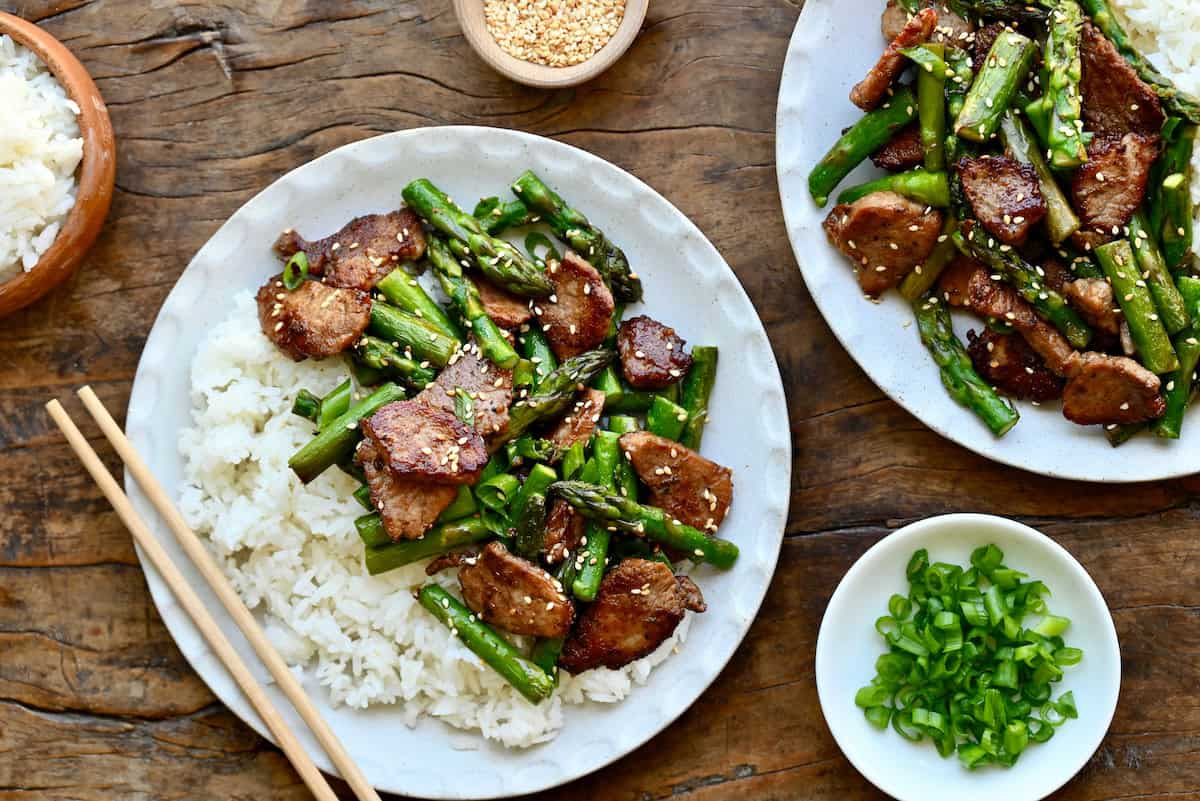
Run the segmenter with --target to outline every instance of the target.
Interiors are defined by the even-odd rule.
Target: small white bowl
[[[1110,613],[1100,591],[1081,565],[1064,549],[1039,531],[1005,518],[976,514],[956,514],[925,519],[896,531],[867,551],[849,570],[833,594],[823,618],[817,642],[815,668],[819,699],[825,719],[838,745],[855,768],[876,787],[900,801],[927,801],[933,798],[968,798],[972,801],[1035,801],[1052,793],[1074,776],[1097,750],[1114,716],[1119,693],[1121,668],[1119,644]],[[968,566],[972,550],[992,542],[1004,552],[1004,564],[1045,582],[1053,594],[1047,600],[1051,613],[1066,616],[1073,622],[1064,636],[1070,646],[1084,650],[1082,662],[1067,669],[1063,681],[1053,686],[1054,697],[1072,689],[1080,718],[1066,721],[1046,744],[1030,744],[1012,769],[991,766],[969,772],[955,756],[943,759],[928,740],[912,744],[890,728],[874,729],[854,702],[855,692],[874,678],[876,658],[887,650],[885,641],[874,630],[874,620],[886,614],[888,600],[893,593],[908,594],[905,567],[914,550],[927,548],[931,560]]]

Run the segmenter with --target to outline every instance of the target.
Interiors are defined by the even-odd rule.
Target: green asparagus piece
[[[520,358],[517,363],[513,368],[513,385],[515,390],[519,391],[523,389],[527,390],[534,387],[537,383],[538,377],[536,366],[528,359]]]
[[[309,483],[329,467],[350,457],[360,438],[359,423],[389,403],[405,399],[405,389],[390,383],[381,386],[365,398],[352,405],[348,410],[289,459],[289,466],[305,484]]]
[[[1150,291],[1162,323],[1168,334],[1175,335],[1190,325],[1192,321],[1184,300],[1178,289],[1152,233],[1144,211],[1140,210],[1132,217],[1129,227],[1129,239],[1139,270]]]
[[[374,510],[355,519],[354,524],[359,537],[367,548],[379,548],[393,542],[386,532],[380,514]]]
[[[1192,162],[1197,126],[1184,124],[1177,127],[1170,136],[1157,167],[1162,177],[1152,195],[1152,218],[1155,222],[1154,230],[1158,232],[1164,258],[1169,269],[1176,270],[1183,266],[1193,245],[1195,218],[1191,194]]]
[[[918,70],[917,79],[918,115],[923,148],[925,155],[925,169],[931,173],[945,172],[946,166],[946,150],[947,128],[945,92],[948,66],[942,59],[945,55],[945,46],[941,44],[925,44],[921,49],[934,55],[941,64],[927,63]]]
[[[1082,76],[1081,37],[1084,15],[1076,0],[1053,0],[1049,23],[1049,34],[1045,49],[1045,61],[1047,76],[1043,81],[1046,97],[1050,100],[1051,116],[1047,133],[1053,167],[1060,169],[1075,168],[1087,160],[1087,148],[1083,138],[1082,111],[1080,84]]]
[[[536,216],[519,200],[515,200],[505,203],[497,197],[490,197],[480,200],[473,211],[473,216],[477,218],[485,232],[494,236],[499,236],[507,230],[529,224],[536,220]]]
[[[1091,329],[1067,303],[1061,294],[1046,285],[1034,266],[1027,263],[1019,253],[1009,246],[998,243],[986,234],[979,225],[972,225],[964,236],[963,230],[956,232],[953,237],[960,250],[979,261],[1001,276],[1010,284],[1043,316],[1059,329],[1074,347],[1080,349],[1086,348],[1092,337]]]
[[[624,497],[638,499],[639,480],[630,462],[624,455],[620,453],[615,473],[615,487],[618,493]],[[639,421],[635,417],[615,415],[609,419],[609,429],[619,435],[639,430]],[[699,441],[696,445],[687,447],[699,448]],[[712,350],[715,358],[715,346]],[[697,366],[694,360],[693,369]],[[715,360],[713,365],[715,373]]]
[[[540,639],[535,642],[530,654],[531,661],[551,676],[557,677],[558,670],[557,663],[565,642],[565,638],[549,638],[547,639]]]
[[[620,403],[624,396],[624,388],[617,370],[615,366],[609,364],[592,383],[592,387],[601,391],[605,394],[605,409],[609,408]]]
[[[602,524],[591,521],[586,528],[586,540],[575,557],[578,573],[572,585],[573,595],[581,601],[589,602],[595,599],[606,567],[611,534]],[[601,431],[596,434],[593,450],[598,476],[597,485],[608,491],[616,490],[616,471],[621,458],[619,444],[619,434],[611,431]]]
[[[1049,155],[1050,130],[1052,113],[1052,106],[1048,97],[1044,96],[1023,104],[1019,104],[1029,122],[1029,126],[1036,136],[1038,143],[1045,146]]]
[[[347,379],[332,390],[320,401],[320,410],[317,421],[319,431],[325,430],[348,410],[353,399],[353,389],[351,380]]]
[[[634,389],[622,381],[623,392],[621,399],[610,405],[606,405],[606,412],[613,414],[644,414],[648,411],[657,395],[651,391]]]
[[[1147,428],[1147,423],[1143,422],[1138,423],[1124,424],[1111,424],[1103,427],[1106,439],[1113,448],[1118,447],[1128,441]]]
[[[477,219],[458,208],[452,200],[426,179],[417,179],[401,190],[406,203],[453,243],[457,243],[467,250],[480,269],[491,281],[517,295],[533,297],[546,296],[554,290],[551,282],[541,269],[510,243],[486,233]],[[454,256],[461,258],[457,251]]]
[[[991,139],[999,128],[1001,119],[1011,102],[1015,91],[1024,79],[1035,56],[1037,48],[1032,40],[1014,31],[1006,31],[997,37],[966,98],[954,126],[957,135],[966,140],[983,143]]]
[[[1143,81],[1152,86],[1162,100],[1166,108],[1173,114],[1184,117],[1193,123],[1200,123],[1200,100],[1181,91],[1168,79],[1156,70],[1152,64],[1136,49],[1109,6],[1108,0],[1081,0],[1082,5],[1102,33],[1113,43],[1124,58],[1137,72]]]
[[[946,86],[946,98],[948,117],[955,120],[960,114],[967,95],[974,80],[974,73],[971,56],[963,49],[956,47],[948,47],[945,53],[945,59],[949,71]]]
[[[596,268],[611,290],[616,301],[629,303],[642,301],[643,291],[641,281],[630,266],[624,252],[578,210],[570,206],[531,171],[525,171],[512,185],[512,191],[553,230],[556,236],[567,244]]]
[[[1069,268],[1074,276],[1078,278],[1103,278],[1105,277],[1103,272],[1090,257],[1084,255],[1077,256],[1071,260]]]
[[[569,479],[574,477],[583,468],[585,461],[585,444],[581,441],[577,441],[570,446],[563,452],[563,456],[561,462],[561,468],[564,479]]]
[[[316,423],[319,419],[321,404],[321,399],[306,389],[300,389],[293,403],[292,413],[310,421]]]
[[[384,377],[381,371],[372,368],[355,359],[349,360],[349,367],[355,383],[360,387],[372,387],[384,382]]]
[[[1175,340],[1174,344],[1179,360],[1179,368],[1165,384],[1166,413],[1150,425],[1153,431],[1159,438],[1176,439],[1180,437],[1184,416],[1193,394],[1197,365],[1200,360],[1200,327],[1192,326],[1181,333]]]
[[[509,473],[500,473],[476,484],[475,493],[479,505],[507,516],[508,510],[520,489],[520,481],[516,476]]]
[[[718,360],[718,348],[714,346],[694,346],[691,351],[692,365],[683,382],[681,393],[681,404],[688,416],[680,442],[685,446],[698,451],[701,445],[704,429],[708,419],[708,406],[710,397],[715,384]],[[610,419],[610,429],[620,432],[614,419]]]
[[[723,569],[731,568],[738,558],[738,548],[731,542],[706,536],[703,532],[667,517],[662,509],[637,503],[634,499],[608,492],[594,484],[581,481],[561,481],[551,485],[550,494],[563,498],[584,516],[622,530],[645,536],[662,544],[687,552],[693,560],[706,562]]]
[[[1158,374],[1168,373],[1178,369],[1179,362],[1169,337],[1159,317],[1151,294],[1137,267],[1130,243],[1125,240],[1118,240],[1095,249],[1094,253],[1109,280],[1138,352],[1139,359],[1148,370]]]
[[[516,533],[514,541],[514,549],[516,553],[534,562],[545,549],[545,526],[547,514],[547,497],[541,493],[535,493],[528,498],[520,517],[516,519]]]
[[[389,343],[376,337],[368,335],[361,338],[355,346],[356,358],[369,367],[379,371],[385,376],[401,382],[415,389],[421,389],[434,381],[437,373],[429,365],[407,357]]]
[[[552,468],[543,464],[536,464],[522,484],[513,500],[509,511],[512,519],[517,522],[524,517],[528,503],[533,496],[545,494],[547,490],[558,478],[557,472]]]
[[[526,460],[545,462],[553,461],[558,456],[558,447],[553,441],[535,437],[525,434],[505,444],[504,448],[513,467],[518,466]]]
[[[456,339],[448,336],[424,320],[378,300],[372,304],[369,331],[384,341],[392,343],[398,350],[411,351],[412,358],[421,361],[427,361],[440,368],[445,366],[460,344]]]
[[[587,384],[614,359],[614,352],[606,349],[595,349],[569,359],[544,377],[534,393],[514,404],[510,411],[509,425],[503,436],[506,441],[518,437],[539,421],[553,418],[563,413],[573,403],[578,386]]]
[[[991,386],[978,375],[965,348],[954,334],[948,309],[934,297],[916,300],[913,307],[920,336],[939,368],[943,384],[950,395],[959,403],[975,412],[994,434],[999,437],[1007,433],[1019,421],[1019,413],[1006,401],[998,396]]]
[[[682,435],[688,421],[688,413],[686,409],[662,396],[656,396],[647,413],[647,430],[659,436],[678,441]]]
[[[471,488],[465,485],[458,486],[456,498],[437,518],[438,523],[454,522],[478,513],[478,506]]]
[[[479,517],[469,517],[459,520],[435,525],[419,539],[393,542],[388,540],[382,545],[367,548],[365,552],[365,564],[369,575],[376,575],[465,546],[481,542],[489,538],[492,534],[483,524]],[[362,527],[358,533],[365,539]],[[378,525],[382,532],[382,522]]]
[[[371,498],[369,485],[362,484],[354,491],[353,496],[360,505],[369,512],[374,511],[374,507]]]
[[[548,698],[553,693],[554,683],[550,676],[533,662],[522,656],[520,652],[482,621],[469,609],[439,585],[429,584],[422,588],[418,596],[421,604],[462,640],[464,644],[508,681],[530,702],[536,704]]]
[[[461,266],[454,258],[444,240],[434,234],[429,236],[427,254],[444,292],[451,299],[471,330],[482,355],[497,366],[506,369],[514,367],[520,358],[485,310],[474,282],[464,274]]]
[[[1185,302],[1185,307],[1193,320],[1200,322],[1200,278],[1188,275],[1179,275],[1176,279],[1176,285]]]
[[[1047,207],[1045,223],[1052,242],[1057,245],[1065,241],[1080,228],[1081,222],[1046,161],[1041,150],[1033,138],[1033,133],[1013,110],[1009,109],[1002,119],[1000,133],[1006,149],[1015,160],[1032,166],[1037,175],[1040,188]]]
[[[1027,25],[1037,28],[1044,27],[1048,13],[1027,0],[954,0],[954,4],[959,6],[958,13],[965,18],[972,17]]]
[[[924,296],[934,285],[944,270],[958,254],[958,250],[952,238],[953,233],[957,230],[957,219],[952,215],[946,215],[946,219],[938,242],[926,260],[906,276],[900,286],[900,293],[911,303]]]
[[[540,329],[532,327],[527,331],[519,336],[523,355],[533,363],[535,367],[537,378],[535,385],[540,383],[547,375],[557,367],[557,361],[546,337]]]
[[[463,332],[442,308],[428,295],[415,278],[409,275],[403,270],[397,269],[388,274],[375,288],[392,304],[422,319],[446,335],[460,341],[464,340]]]
[[[869,156],[889,141],[917,116],[917,100],[912,90],[906,86],[898,89],[890,100],[864,116],[840,138],[810,173],[808,180],[810,193],[819,207],[824,207],[833,191],[850,172]]]
[[[950,192],[947,172],[929,172],[920,169],[901,173],[893,174],[844,190],[837,198],[838,203],[851,203],[874,192],[891,191],[913,199],[926,205],[946,209],[950,204]]]

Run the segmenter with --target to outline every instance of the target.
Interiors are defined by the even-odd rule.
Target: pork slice
[[[551,564],[559,563],[572,554],[580,544],[586,528],[586,520],[568,503],[560,498],[553,501],[544,527],[545,535],[546,561]]]
[[[895,172],[910,170],[924,164],[924,147],[921,137],[919,123],[914,122],[901,130],[870,157],[872,162],[879,168]]]
[[[527,300],[512,294],[482,278],[477,278],[476,281],[481,301],[487,314],[497,326],[506,329],[514,329],[530,321],[534,315]]]
[[[660,507],[675,519],[711,534],[716,531],[724,519],[732,501],[733,486],[731,470],[704,457],[695,451],[671,440],[643,431],[621,435],[620,446],[640,479],[650,492],[652,505]]]
[[[1122,236],[1134,213],[1143,202],[1151,169],[1159,154],[1160,137],[1129,133],[1118,139],[1096,138],[1088,148],[1089,160],[1076,171],[1072,183],[1073,205],[1081,219],[1081,243],[1089,250]]]
[[[558,664],[573,675],[598,667],[617,669],[651,653],[674,632],[687,610],[702,612],[705,608],[699,589],[689,579],[673,575],[671,568],[661,562],[639,559],[625,559],[603,577],[595,601],[585,609],[564,645]]]
[[[1063,413],[1066,418],[1080,425],[1119,425],[1142,422],[1159,418],[1166,412],[1166,402],[1160,393],[1161,385],[1160,378],[1130,358],[1087,352],[1078,358],[1063,393]]]
[[[1062,285],[1062,293],[1093,328],[1115,335],[1119,335],[1121,321],[1115,305],[1112,287],[1106,280],[1097,278],[1080,278]]]
[[[934,9],[938,15],[937,25],[931,39],[935,42],[953,43],[961,46],[968,41],[974,26],[967,20],[947,8],[945,4],[931,0],[923,0],[922,5]],[[889,42],[901,34],[911,15],[895,0],[888,0],[881,21],[881,31],[885,40]]]
[[[1024,244],[1031,231],[1046,217],[1047,208],[1036,173],[1031,166],[1003,156],[985,156],[960,159],[956,166],[963,190],[973,209],[976,217],[987,231],[1006,244],[1017,246]]]
[[[867,294],[875,296],[894,286],[915,267],[924,261],[935,247],[943,225],[942,213],[891,192],[875,192],[849,204],[837,205],[823,223],[829,240],[855,263],[861,288]]]
[[[401,262],[417,261],[425,255],[426,243],[419,216],[409,208],[383,214],[372,214],[354,218],[337,232],[311,243],[292,230],[285,231],[276,242],[275,251],[285,260],[302,250],[308,257],[310,275],[324,276],[324,282],[332,286],[354,288],[369,291]]]
[[[363,433],[375,446],[378,456],[397,477],[450,485],[474,483],[488,458],[483,440],[477,431],[463,423],[453,413],[416,399],[389,403],[361,423]]]
[[[372,503],[380,515],[385,531],[393,541],[420,539],[458,495],[455,487],[401,478],[392,473],[372,441],[364,438],[355,452],[355,459],[365,474],[370,491]]]
[[[576,356],[601,344],[607,336],[615,306],[613,296],[594,267],[572,251],[568,251],[561,262],[551,261],[547,271],[555,290],[549,297],[536,300],[534,311],[557,358],[563,360]]]
[[[924,43],[933,35],[938,21],[938,13],[931,8],[925,8],[906,22],[898,36],[891,40],[881,57],[861,82],[854,87],[850,94],[850,99],[854,104],[867,111],[874,109],[887,97],[889,88],[907,65],[907,60],[900,50]]]
[[[454,356],[433,382],[418,394],[417,399],[454,415],[456,390],[461,387],[472,397],[474,408],[474,427],[489,444],[494,443],[508,430],[509,410],[513,397],[512,371],[497,366],[483,356],[474,342],[470,341]]]
[[[550,432],[547,437],[560,453],[578,442],[586,443],[593,435],[603,411],[606,397],[604,392],[596,389],[586,388],[578,392],[576,402]]]
[[[1139,77],[1133,68],[1097,27],[1087,21],[1083,27],[1081,45],[1082,79],[1080,85],[1082,100],[1082,114],[1086,129],[1099,135],[1120,138],[1132,132],[1148,137],[1158,136],[1165,121],[1165,117],[1158,94]]]
[[[259,319],[263,333],[293,360],[300,361],[308,357],[319,359],[334,355],[350,348],[361,338],[370,321],[371,299],[366,293],[357,290],[331,287],[316,281],[303,281],[297,289],[288,292],[279,274],[268,280],[259,290],[256,297]]]
[[[977,371],[986,381],[1012,397],[1040,402],[1048,401],[1062,396],[1064,380],[1048,369],[1039,355],[1031,348],[1023,337],[1017,334],[1002,334],[986,329],[980,335],[973,331],[968,332],[968,352]]]
[[[625,378],[634,388],[652,390],[663,389],[681,379],[691,367],[692,357],[683,350],[686,342],[676,334],[675,330],[645,315],[641,315],[622,322],[617,335],[617,345]]]

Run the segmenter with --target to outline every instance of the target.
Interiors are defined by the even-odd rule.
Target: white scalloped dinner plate
[[[1047,476],[1099,482],[1136,482],[1176,477],[1200,471],[1200,448],[1189,447],[1200,433],[1200,421],[1194,413],[1181,441],[1171,442],[1143,434],[1114,450],[1099,427],[1080,427],[1064,419],[1058,402],[1036,407],[1019,402],[1020,421],[1005,437],[997,439],[970,411],[956,404],[942,388],[938,371],[919,340],[910,309],[898,292],[888,291],[877,306],[864,299],[848,261],[827,240],[820,224],[834,203],[820,210],[809,196],[806,176],[844,130],[862,115],[847,97],[851,88],[866,73],[884,47],[879,24],[885,0],[807,0],[792,37],[782,77],[777,110],[777,174],[788,234],[809,292],[838,340],[881,390],[936,432],[985,457]],[[867,161],[844,181],[839,190],[883,174]],[[956,329],[965,342],[965,330],[982,325],[965,314],[956,316]]]
[[[684,215],[647,185],[610,163],[566,144],[518,132],[480,127],[442,127],[393,133],[342,147],[285,175],[238,210],[195,256],[162,306],[139,364],[127,415],[127,433],[166,487],[180,486],[184,465],[176,445],[190,415],[189,374],[191,359],[206,332],[229,315],[234,294],[255,287],[280,268],[270,248],[278,232],[288,226],[317,236],[337,229],[354,215],[397,208],[401,189],[411,179],[427,176],[465,205],[485,195],[506,195],[508,183],[526,167],[535,170],[620,242],[644,281],[647,301],[638,308],[675,326],[686,340],[720,347],[719,369],[703,451],[733,469],[737,500],[720,532],[742,549],[736,567],[724,573],[705,567],[694,573],[707,599],[709,612],[695,617],[686,643],[622,703],[564,706],[565,725],[555,741],[525,750],[509,750],[429,718],[408,729],[398,707],[379,707],[366,711],[330,707],[326,691],[306,672],[303,685],[373,784],[381,790],[429,798],[493,798],[535,792],[590,773],[643,744],[687,709],[718,675],[750,627],[771,579],[780,547],[789,496],[791,439],[781,381],[767,336],[748,297],[719,253]],[[186,658],[215,694],[265,738],[269,733],[150,565],[142,561],[158,611]],[[125,483],[133,503],[197,589],[238,650],[265,684],[268,676],[128,474]],[[280,692],[269,687],[272,698],[323,771],[335,771]]]

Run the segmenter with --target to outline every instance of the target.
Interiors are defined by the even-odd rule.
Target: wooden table
[[[1200,798],[1200,537],[1196,537],[1195,479],[1119,488],[1052,481],[992,464],[940,438],[883,396],[838,346],[806,293],[784,233],[774,173],[774,110],[780,70],[800,5],[779,0],[655,0],[635,47],[613,70],[584,88],[551,92],[529,90],[501,80],[476,58],[460,34],[448,0],[97,0],[10,0],[0,5],[41,23],[70,46],[91,70],[109,104],[119,144],[118,190],[107,227],[84,270],[71,284],[24,312],[0,322],[0,722],[0,799],[301,799],[308,795],[282,756],[220,705],[185,663],[154,611],[128,535],[78,465],[41,407],[89,382],[113,409],[123,412],[139,355],[156,311],[193,253],[235,209],[279,175],[338,146],[380,133],[420,126],[468,123],[516,128],[553,137],[599,154],[649,182],[693,219],[733,265],[768,327],[788,390],[795,456],[788,534],[772,590],[749,636],[719,680],[675,725],[614,767],[542,797],[549,799],[861,799],[881,796],[852,769],[831,740],[818,708],[811,662],[822,611],[840,576],[863,551],[897,525],[944,511],[979,511],[1015,516],[1045,530],[1084,562],[1112,607],[1124,654],[1124,688],[1111,732],[1086,768],[1057,799]],[[85,431],[114,467],[117,461],[96,429]]]

